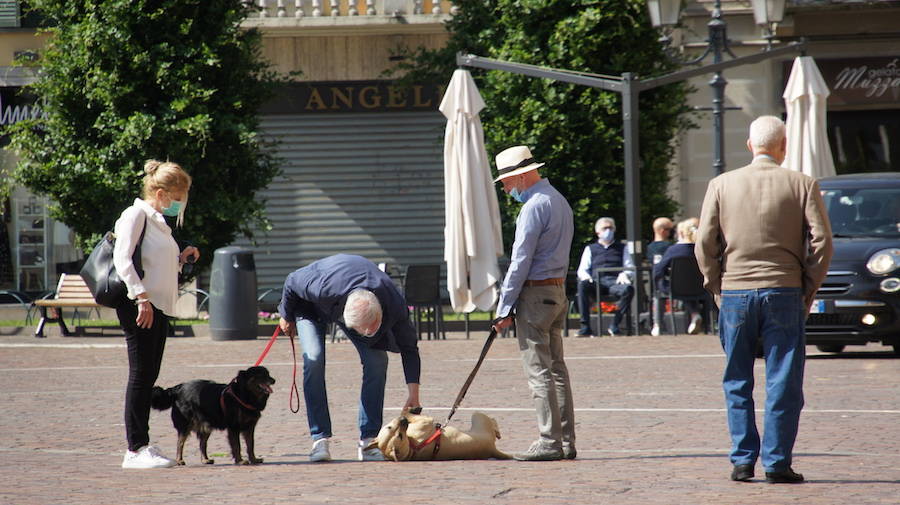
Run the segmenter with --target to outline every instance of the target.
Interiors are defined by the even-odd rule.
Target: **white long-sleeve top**
[[[124,210],[117,221],[114,228],[116,239],[113,257],[117,272],[128,288],[128,297],[133,300],[140,294],[146,292],[151,303],[169,316],[175,316],[175,306],[178,294],[179,248],[162,214],[158,212],[148,203],[138,197],[133,205]],[[132,260],[133,254],[146,220],[146,230],[141,247],[141,257],[144,274],[143,280],[139,277]]]

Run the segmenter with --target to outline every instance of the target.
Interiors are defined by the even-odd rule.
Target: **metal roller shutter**
[[[280,287],[288,273],[317,259],[336,253],[360,254],[374,261],[401,264],[426,263],[443,264],[444,201],[442,143],[445,119],[436,112],[422,112],[271,115],[262,117],[262,134],[281,140],[278,155],[283,158],[283,173],[262,193],[273,230],[256,234],[256,247],[243,240],[237,244],[254,249],[259,288]]]

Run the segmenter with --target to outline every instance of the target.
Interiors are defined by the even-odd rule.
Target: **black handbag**
[[[82,268],[80,274],[98,304],[108,307],[115,308],[128,301],[127,292],[127,286],[118,274],[115,268],[113,257],[115,245],[115,234],[111,231],[106,233],[90,254]],[[141,248],[147,224],[145,215],[144,226],[132,257],[133,264],[140,278],[145,275],[142,267]]]

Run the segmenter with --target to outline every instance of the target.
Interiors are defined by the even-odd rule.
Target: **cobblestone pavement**
[[[122,407],[127,370],[124,343],[116,337],[34,339],[27,336],[0,336],[0,378],[5,403],[0,420],[0,477],[8,482],[0,491],[0,505],[191,503],[235,504],[404,503],[437,504],[484,503],[511,504],[900,504],[900,361],[883,347],[873,345],[837,356],[817,354],[811,346],[806,373],[806,400],[793,466],[809,479],[803,485],[767,485],[758,464],[754,483],[736,483],[729,481],[728,438],[721,387],[722,355],[716,336],[699,336],[566,339],[566,352],[575,390],[578,460],[540,463],[497,461],[366,463],[355,462],[356,407],[361,368],[352,345],[340,342],[327,345],[329,394],[335,431],[331,463],[311,464],[306,459],[310,444],[304,412],[293,414],[288,408],[292,366],[289,342],[280,338],[265,363],[279,382],[257,429],[257,454],[266,458],[263,465],[240,468],[229,463],[225,433],[214,433],[209,442],[216,465],[202,466],[194,438],[185,447],[186,467],[139,471],[120,469],[124,446]],[[466,428],[472,409],[497,417],[503,436],[498,446],[509,453],[524,450],[536,436],[536,423],[515,340],[498,338],[453,423]],[[226,382],[256,360],[266,340],[220,342],[201,337],[171,339],[168,343],[159,384],[167,387],[196,377]],[[423,374],[421,395],[427,412],[442,421],[479,352],[485,335],[474,335],[470,341],[455,333],[447,341],[422,341]],[[392,354],[385,418],[395,414],[405,398],[399,355]],[[176,437],[167,412],[151,413],[151,439],[172,456]],[[757,406],[764,404],[762,362],[757,362]]]

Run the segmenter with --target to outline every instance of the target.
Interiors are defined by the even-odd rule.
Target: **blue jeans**
[[[732,440],[731,461],[734,465],[754,464],[761,453],[763,467],[768,472],[784,471],[791,466],[793,446],[797,435],[800,413],[804,403],[802,386],[805,361],[805,312],[800,288],[769,288],[761,289],[723,291],[719,319],[721,342],[726,355],[726,364],[723,380],[729,427]],[[755,355],[758,341],[761,341],[765,359],[766,387],[766,400],[764,422],[764,435],[761,442],[756,425],[753,395]]]
[[[298,336],[303,352],[303,390],[310,433],[314,440],[332,437],[332,428],[328,405],[325,378],[325,325],[299,317],[296,322]],[[359,401],[358,423],[360,431],[360,438],[371,438],[377,435],[382,425],[382,414],[388,364],[387,351],[370,348],[351,339],[359,354],[363,370],[362,383]]]

